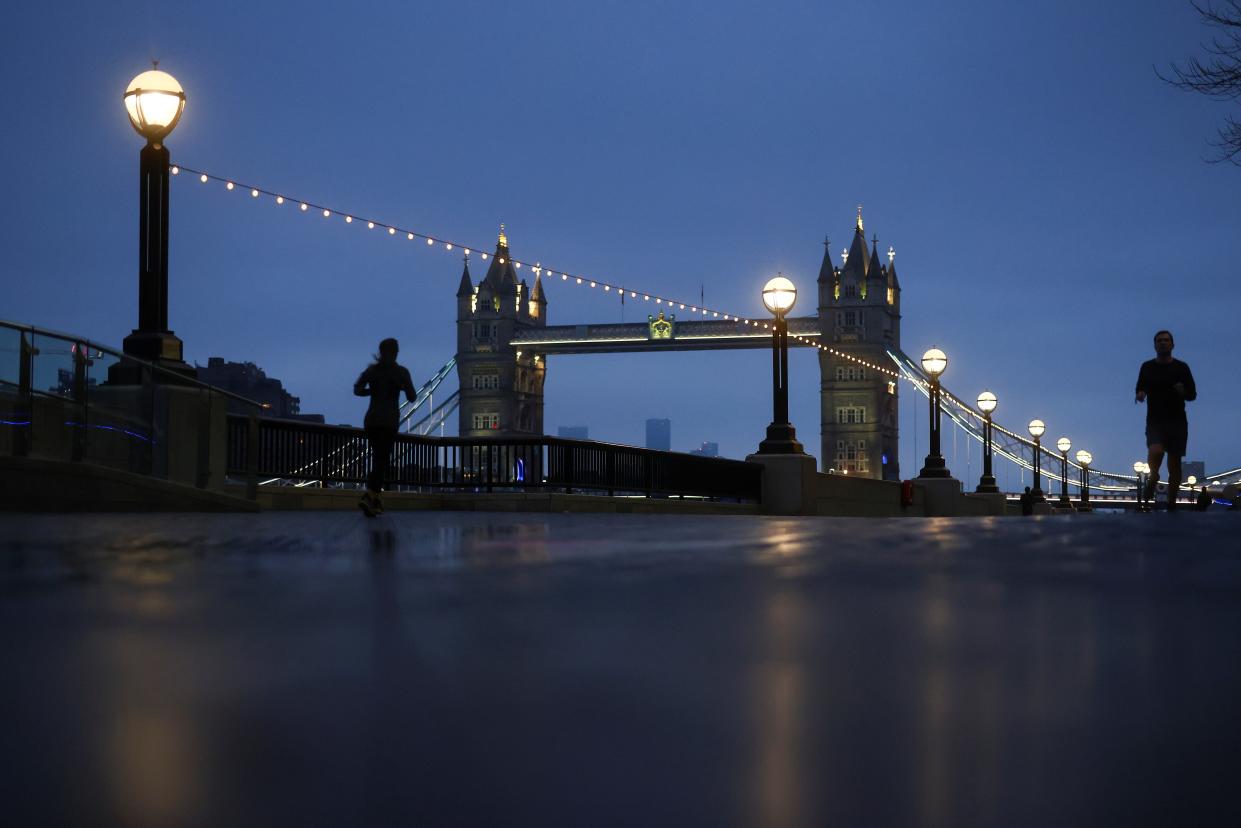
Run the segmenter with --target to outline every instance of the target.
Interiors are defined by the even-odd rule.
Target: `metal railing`
[[[237,400],[256,412],[262,409],[262,404],[201,382],[195,378],[131,356],[87,338],[0,320],[0,455],[83,462],[166,479],[192,477],[188,481],[201,488],[208,486],[212,472],[211,454],[222,451],[223,434],[211,424],[218,423],[226,400]],[[175,457],[169,457],[174,429],[176,434]]]
[[[543,436],[526,437],[442,438],[398,433],[387,480],[388,488],[419,491],[554,491],[616,495],[672,495],[754,502],[761,500],[762,466],[742,461],[704,457],[611,444]],[[363,429],[284,420],[228,415],[227,474],[244,479],[252,492],[263,479],[308,481],[323,486],[358,486],[365,482],[371,467],[371,448]]]

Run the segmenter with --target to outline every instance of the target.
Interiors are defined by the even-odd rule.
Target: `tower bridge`
[[[503,228],[485,276],[475,284],[466,259],[457,293],[457,346],[455,358],[459,381],[459,434],[465,437],[543,435],[544,387],[547,377],[547,358],[554,355],[771,348],[771,332],[740,320],[677,319],[678,305],[655,305],[644,323],[547,325],[547,299],[539,272],[532,287],[518,277]],[[868,248],[860,206],[851,243],[836,267],[827,240],[817,281],[817,314],[789,319],[790,346],[802,346],[797,336],[813,337],[858,362],[819,352],[821,461],[823,468],[834,468],[864,477],[899,480],[899,392],[891,377],[863,366],[888,364],[890,351],[900,352],[900,288],[891,247],[885,265],[873,237]]]

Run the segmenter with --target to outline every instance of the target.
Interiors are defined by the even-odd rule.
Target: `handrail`
[[[100,344],[87,338],[35,326],[0,320],[0,327],[42,336],[52,337],[73,343],[79,343],[95,350],[150,368],[151,370],[174,376],[180,384],[190,384],[211,391],[253,407],[263,409],[270,409],[270,404],[259,402],[201,381],[196,378],[181,374],[159,365],[125,353],[113,347]]]

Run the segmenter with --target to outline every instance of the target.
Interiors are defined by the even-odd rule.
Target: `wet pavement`
[[[1229,514],[887,520],[797,518],[391,513],[375,521],[340,513],[256,515],[0,516],[1,799],[5,825],[135,825],[1241,825],[1241,521]]]

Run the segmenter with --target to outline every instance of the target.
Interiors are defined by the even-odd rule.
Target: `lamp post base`
[[[1040,488],[1036,488],[1031,492],[1032,502],[1039,503],[1046,503],[1046,497],[1044,492]]]
[[[919,472],[918,478],[951,478],[951,471],[946,467],[945,459],[940,455],[928,455],[925,460],[923,468]]]
[[[795,428],[791,423],[780,423],[772,422],[767,428],[766,438],[759,444],[758,454],[804,454],[804,446],[796,439]]]
[[[1073,509],[1073,503],[1067,495],[1062,495],[1059,499],[1057,505],[1060,508],[1069,509]]]
[[[989,494],[995,494],[1000,492],[995,476],[990,475],[982,475],[979,484],[976,489],[976,493]]]
[[[143,384],[145,374],[153,374],[149,380],[156,383],[176,383],[179,376],[197,378],[196,369],[183,361],[183,342],[170,331],[143,331],[135,330],[123,340],[123,350],[126,355],[151,363],[166,370],[151,372],[145,366],[135,362],[124,361],[110,367],[108,382],[112,384]]]

